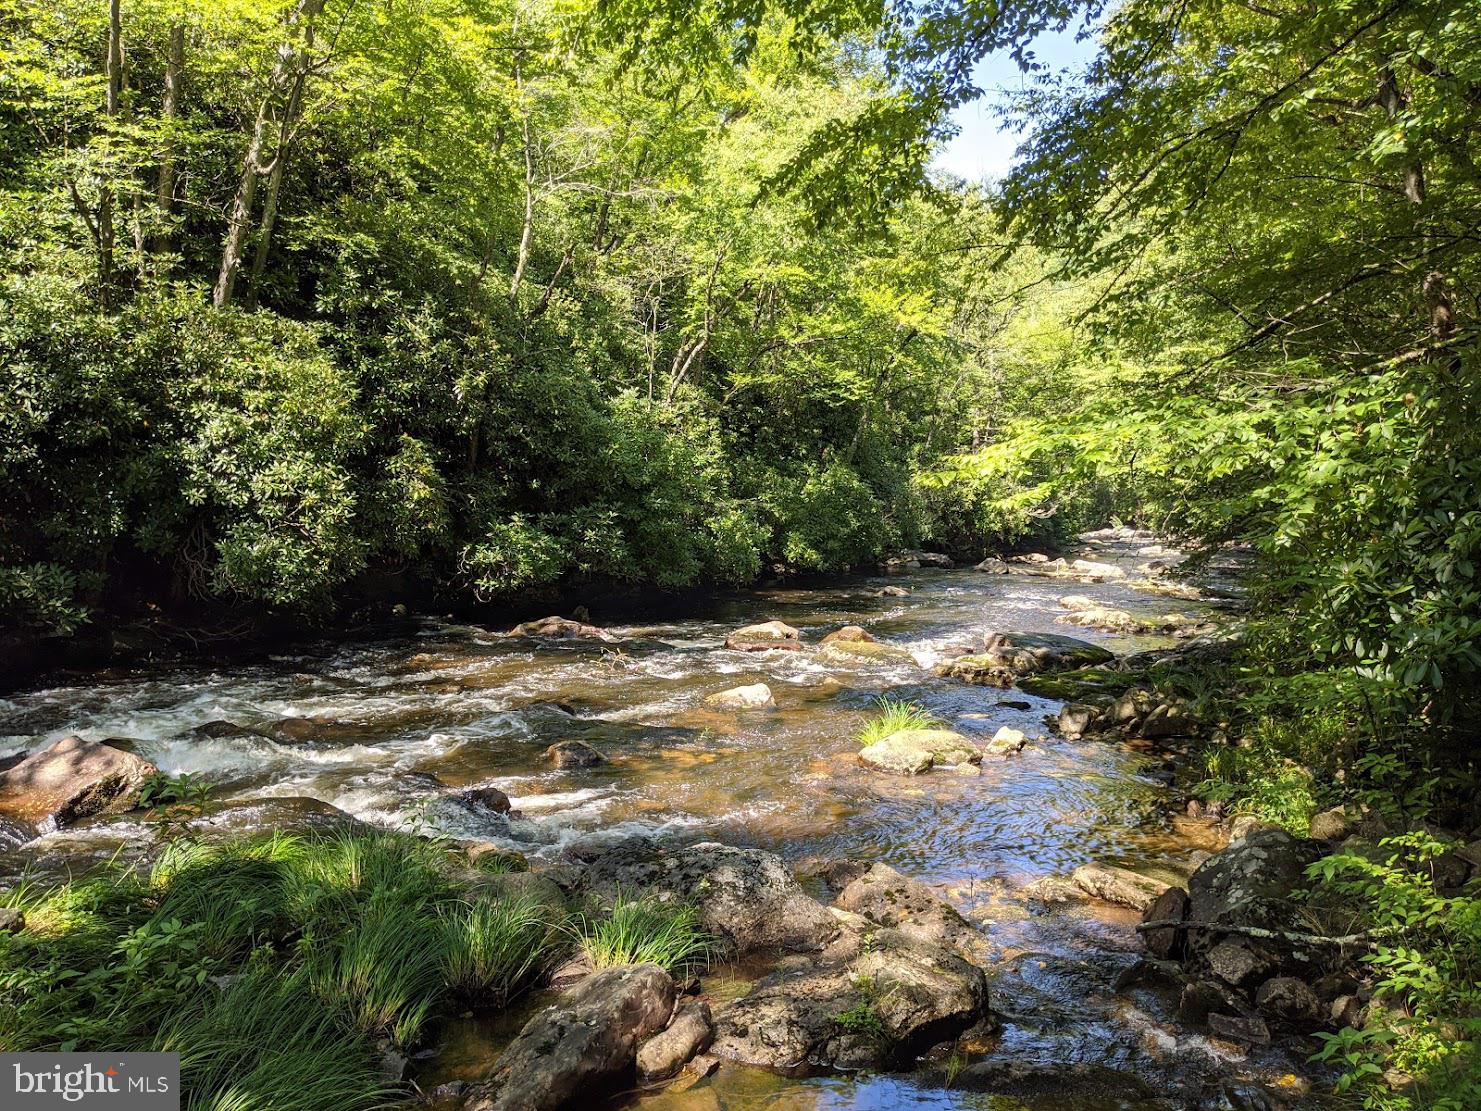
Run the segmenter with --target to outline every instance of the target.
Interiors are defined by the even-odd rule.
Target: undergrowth
[[[701,926],[697,909],[691,903],[662,901],[652,897],[629,897],[619,894],[608,911],[603,915],[578,917],[572,929],[579,948],[596,969],[625,964],[650,963],[659,965],[672,973],[691,972],[708,966],[719,954],[718,940]]]
[[[938,729],[943,727],[943,723],[928,711],[916,703],[885,697],[878,700],[879,713],[865,724],[859,735],[860,744],[867,746],[900,731],[916,729]]]

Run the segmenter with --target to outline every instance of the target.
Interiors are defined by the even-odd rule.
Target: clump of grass
[[[443,988],[441,972],[444,962],[444,941],[423,907],[407,907],[378,901],[359,922],[312,956],[309,967],[312,984],[322,997],[345,1008],[354,1027],[369,1035],[387,1035],[402,1047],[415,1043]]]
[[[900,731],[916,729],[940,729],[945,724],[918,704],[885,696],[878,701],[880,713],[866,723],[859,735],[859,742],[866,746],[872,744]]]
[[[399,1094],[379,1075],[373,1050],[335,1007],[313,993],[303,974],[284,977],[259,968],[167,1017],[146,1048],[181,1054],[181,1083],[192,1111],[241,1111],[246,1108],[271,1108],[275,1111],[320,1111],[324,1108],[366,1111],[394,1105]]]
[[[561,923],[547,903],[527,894],[476,897],[470,901],[455,903],[445,911],[441,924],[443,955],[443,976],[449,988],[468,999],[487,1006],[501,1007],[531,983],[537,973],[563,949]]]
[[[606,915],[578,917],[574,927],[577,944],[593,966],[598,969],[622,964],[651,963],[659,965],[672,973],[689,972],[708,967],[719,953],[719,942],[700,925],[697,909],[689,903],[661,901],[651,897],[629,898],[619,895]]]

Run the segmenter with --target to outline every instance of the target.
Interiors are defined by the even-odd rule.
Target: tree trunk
[[[114,226],[114,194],[105,169],[99,199],[97,225],[99,304],[103,311],[109,311],[112,306],[111,292],[113,272]],[[105,98],[105,112],[110,121],[115,120],[120,110],[123,66],[120,5],[120,0],[110,0],[105,66],[106,87]]]
[[[271,240],[276,221],[281,185],[302,97],[303,86],[307,75],[300,72],[296,79],[280,124],[276,152],[272,164],[246,301],[248,308],[255,308],[258,301],[260,283],[270,251]]]
[[[171,248],[172,235],[169,222],[172,212],[176,175],[174,156],[174,139],[171,130],[180,113],[184,63],[184,24],[174,24],[170,27],[161,115],[165,124],[166,136],[156,184],[156,204],[162,228],[154,238],[155,251],[167,254]]]
[[[288,18],[288,36],[278,50],[278,56],[257,114],[244,158],[241,178],[228,215],[228,227],[217,278],[213,291],[213,304],[222,308],[231,302],[242,260],[259,178],[272,169],[262,165],[261,158],[274,104],[289,92],[298,73],[302,54],[299,44],[301,26],[313,19],[323,10],[325,0],[301,0]]]

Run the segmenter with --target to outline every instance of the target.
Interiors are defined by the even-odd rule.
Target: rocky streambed
[[[1182,891],[1206,889],[1231,832],[1211,817],[1187,817],[1168,789],[1186,734],[1199,727],[1184,704],[1138,686],[1138,669],[1161,651],[1219,649],[1211,633],[1229,622],[1226,579],[1207,594],[1165,575],[1179,555],[1128,529],[1086,535],[1078,561],[1028,558],[957,569],[909,552],[881,576],[733,594],[681,619],[643,625],[597,613],[498,630],[427,620],[411,635],[348,646],[328,643],[231,671],[188,668],[71,677],[0,701],[0,753],[10,753],[0,797],[3,872],[57,874],[114,856],[148,852],[154,830],[130,805],[129,791],[150,768],[210,782],[215,805],[196,831],[206,836],[362,822],[457,838],[477,853],[516,853],[566,898],[646,891],[695,903],[728,957],[694,983],[675,983],[658,969],[613,970],[528,1000],[518,1014],[452,1021],[407,1072],[448,1107],[591,1106],[599,1096],[648,1108],[776,1107],[1149,1108],[1280,1106],[1308,1090],[1305,1034],[1325,1013],[1265,1027],[1211,1024],[1211,1015],[1253,1023],[1256,969],[1217,1000]],[[857,734],[884,696],[916,703],[936,719],[929,736],[890,737],[889,759],[862,759]],[[1180,924],[1138,932],[1143,918]]]

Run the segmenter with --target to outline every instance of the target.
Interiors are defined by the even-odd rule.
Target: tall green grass
[[[878,701],[880,712],[865,724],[859,735],[859,742],[865,746],[872,744],[900,731],[916,729],[941,729],[945,724],[918,704],[885,696]]]
[[[629,898],[620,894],[606,915],[578,917],[573,931],[580,948],[593,967],[599,969],[621,964],[654,963],[673,973],[690,972],[707,967],[717,956],[720,949],[718,940],[701,927],[697,909],[689,903],[663,902],[651,897]]]
[[[520,992],[568,946],[569,939],[560,921],[553,921],[549,906],[527,893],[497,896],[481,896],[456,904],[444,913],[441,925],[444,980],[450,988],[466,999],[485,1006],[501,1007]]]

